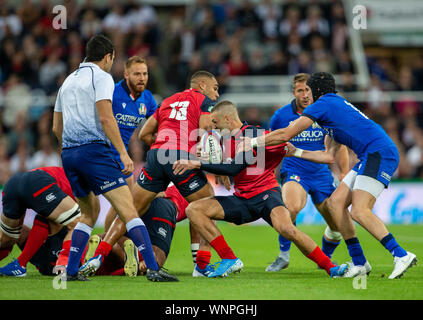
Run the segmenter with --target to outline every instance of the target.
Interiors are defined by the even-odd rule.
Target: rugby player
[[[124,79],[118,82],[115,86],[112,103],[113,113],[116,119],[122,139],[127,151],[129,143],[134,131],[137,129],[144,119],[148,119],[156,111],[157,104],[151,92],[146,88],[148,83],[148,70],[147,61],[138,56],[134,56],[125,61],[124,75]],[[123,163],[121,162],[119,152],[111,145],[111,149],[116,161],[118,161],[123,170]],[[131,191],[134,184],[133,173],[126,176],[126,181]],[[111,206],[109,214],[107,214],[108,219],[114,219],[116,215],[115,209]]]
[[[283,160],[280,173],[283,200],[292,217],[294,224],[297,215],[305,207],[308,193],[315,206],[324,218],[328,225],[322,238],[322,251],[330,258],[342,239],[342,235],[338,231],[332,220],[327,207],[327,200],[336,188],[333,176],[326,164],[321,164],[294,157],[288,157]],[[318,124],[314,124],[289,141],[296,147],[307,150],[326,150],[334,155],[340,170],[339,182],[349,172],[349,160],[347,148],[334,142]],[[313,102],[310,88],[305,84],[310,75],[303,73],[299,73],[293,77],[293,88],[292,92],[295,98],[287,105],[277,110],[271,119],[270,126],[272,131],[288,126],[291,122],[299,118],[305,108]],[[289,263],[289,252],[291,245],[290,241],[279,235],[279,243],[280,253],[274,262],[267,267],[265,271],[272,272],[279,271],[288,267]]]
[[[114,47],[111,41],[102,35],[96,35],[89,40],[86,47],[86,58],[79,68],[68,76],[59,90],[54,110],[53,123],[53,130],[62,146],[62,161],[65,172],[81,207],[82,217],[73,231],[71,246],[67,268],[67,279],[84,281],[88,280],[85,275],[79,272],[79,261],[88,241],[99,212],[99,202],[97,196],[101,193],[109,201],[126,225],[130,237],[143,256],[148,266],[147,279],[151,281],[177,281],[177,279],[159,268],[155,259],[148,233],[143,222],[139,217],[135,209],[132,196],[125,179],[133,170],[133,163],[129,156],[122,140],[116,120],[113,113],[112,102],[115,85],[109,73],[114,62]],[[110,148],[111,143],[119,153],[123,169],[117,163]]]
[[[139,134],[139,138],[151,147],[147,154],[147,161],[132,191],[136,209],[140,217],[146,212],[157,193],[164,191],[170,182],[174,183],[183,197],[189,202],[214,195],[213,189],[203,172],[199,170],[188,171],[182,176],[173,174],[172,165],[178,159],[195,157],[196,147],[200,129],[206,130],[211,128],[210,110],[219,96],[218,91],[218,84],[215,77],[207,71],[198,71],[191,78],[191,88],[175,94],[163,101],[161,105],[143,126]],[[103,240],[98,247],[95,255],[82,269],[94,274],[101,264],[101,257],[107,256],[113,246],[125,233],[125,226],[121,219],[116,218],[107,232]],[[208,247],[204,243],[201,249]],[[203,270],[200,272],[209,272],[209,270]]]
[[[16,173],[9,179],[5,186],[2,199],[3,209],[0,222],[0,254],[0,260],[6,256],[5,252],[9,253],[15,243],[23,244],[26,239],[26,244],[22,253],[18,258],[1,269],[0,273],[4,275],[17,276],[25,276],[27,264],[51,234],[60,234],[50,238],[49,243],[55,243],[57,252],[62,248],[62,244],[65,239],[70,239],[72,231],[81,215],[80,209],[73,194],[71,187],[63,169],[59,167],[43,167],[24,172]],[[37,213],[31,232],[25,229],[25,234],[21,236],[25,214],[28,207]],[[42,254],[35,258],[42,273],[51,273],[50,267],[41,266]],[[51,256],[46,249],[44,254],[51,263]]]
[[[165,263],[170,250],[174,232],[177,223],[186,219],[185,210],[189,203],[182,196],[174,185],[170,185],[164,192],[159,193],[143,216],[143,220],[149,233],[158,265],[162,267]],[[136,250],[131,240],[124,235],[113,247],[96,273],[96,275],[123,274],[133,277],[139,274],[145,274],[146,270],[145,262],[142,257]],[[90,239],[85,260],[89,260],[95,253],[96,248],[105,234],[101,235],[93,235]]]
[[[399,154],[396,145],[383,129],[348,101],[336,94],[334,76],[328,73],[318,72],[311,75],[307,82],[312,92],[314,103],[306,108],[300,118],[292,122],[288,127],[276,130],[264,136],[251,139],[247,138],[240,145],[239,151],[244,151],[259,146],[267,146],[278,145],[293,138],[316,122],[337,142],[345,145],[355,152],[359,161],[345,177],[328,200],[329,211],[345,241],[352,260],[352,264],[344,276],[349,277],[366,274],[371,271],[371,266],[365,257],[357,236],[353,220],[360,224],[390,252],[394,258],[394,269],[388,279],[400,278],[411,266],[416,264],[417,260],[416,255],[403,249],[379,218],[373,214],[372,209],[376,200],[383,190],[387,188],[399,162]],[[347,210],[351,204],[351,212]]]
[[[276,231],[295,243],[302,253],[327,272],[331,276],[340,276],[347,269],[347,265],[335,266],[314,242],[311,238],[296,228],[293,224],[289,212],[283,204],[280,187],[274,175],[274,169],[278,166],[289,148],[289,154],[295,153],[295,146],[288,144],[281,144],[276,146],[250,150],[246,153],[234,154],[235,147],[232,154],[234,158],[230,163],[212,164],[195,160],[179,160],[173,166],[175,174],[184,174],[188,170],[203,170],[213,173],[233,176],[235,193],[231,196],[217,196],[192,202],[186,209],[187,216],[200,234],[216,251],[222,260],[216,270],[207,276],[211,278],[225,276],[233,272],[241,271],[243,263],[234,253],[212,220],[224,220],[238,225],[254,221],[261,218],[274,227]],[[259,128],[240,121],[236,107],[229,101],[221,101],[213,109],[211,115],[215,127],[221,130],[228,130],[232,133],[235,144],[239,143],[241,136],[251,135],[256,137],[261,133]],[[312,160],[325,163],[333,161],[333,157],[328,153],[321,151],[303,151],[303,157]],[[260,163],[260,156],[264,162]],[[262,128],[261,134],[265,133]]]

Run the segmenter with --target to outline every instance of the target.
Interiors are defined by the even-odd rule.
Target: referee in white
[[[103,35],[96,35],[89,40],[86,47],[86,58],[79,68],[68,76],[59,90],[54,110],[53,130],[62,146],[62,161],[65,172],[74,193],[78,200],[82,214],[80,221],[73,231],[69,259],[67,267],[67,280],[87,280],[79,270],[79,263],[99,213],[99,202],[97,196],[102,193],[126,224],[128,234],[142,255],[148,267],[147,278],[152,281],[177,281],[176,277],[168,274],[159,268],[155,259],[148,233],[134,206],[132,196],[124,177],[133,171],[133,163],[128,154],[120,135],[119,129],[112,111],[112,98],[115,85],[110,73],[114,58],[114,47],[111,41]],[[121,170],[110,149],[111,142],[119,153],[125,169]],[[95,272],[103,261],[104,257],[99,255],[92,258],[90,265],[96,265]]]

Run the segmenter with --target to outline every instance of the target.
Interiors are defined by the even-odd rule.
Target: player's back
[[[158,131],[156,140],[150,149],[158,149],[156,148],[175,150],[181,150],[195,154],[195,145],[198,140],[198,136],[199,122],[201,115],[209,113],[209,109],[213,106],[214,102],[196,89],[189,89],[175,94],[163,101],[161,105],[154,114],[154,116],[158,122]]]

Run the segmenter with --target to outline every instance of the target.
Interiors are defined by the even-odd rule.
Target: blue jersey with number
[[[289,141],[296,147],[301,149],[314,151],[319,150],[325,150],[324,140],[326,135],[325,130],[320,127],[317,123],[312,123],[314,124]],[[283,160],[281,172],[292,171],[299,173],[314,173],[324,171],[329,171],[328,166],[324,164],[315,163],[304,159],[293,157],[288,157]],[[286,105],[275,112],[270,121],[270,126],[272,131],[289,126],[289,124],[297,119],[302,115],[297,112],[296,100],[294,99],[290,104]]]
[[[382,128],[354,106],[343,98],[333,93],[329,93],[322,96],[315,102],[306,108],[302,115],[308,117],[317,123],[326,130],[329,135],[337,142],[345,145],[352,149],[360,160],[367,153],[381,150],[385,148],[396,148],[395,144]]]
[[[157,105],[152,93],[148,90],[144,90],[138,98],[134,99],[129,89],[125,80],[122,80],[115,85],[115,89],[113,95],[113,104],[112,102],[113,112],[115,117],[120,131],[121,137],[127,149],[128,147],[129,141],[134,131],[143,119],[149,117],[155,112]],[[113,153],[118,154],[117,150],[112,145]]]

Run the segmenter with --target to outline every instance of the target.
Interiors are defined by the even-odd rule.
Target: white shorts
[[[362,190],[367,192],[373,195],[377,199],[382,192],[385,188],[384,184],[376,179],[368,176],[363,175],[359,175],[356,171],[352,170],[343,178],[342,182],[346,184],[351,191],[356,190]]]

